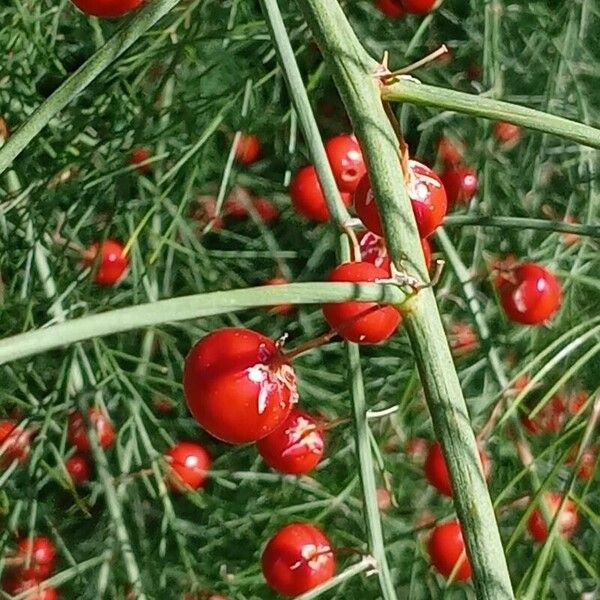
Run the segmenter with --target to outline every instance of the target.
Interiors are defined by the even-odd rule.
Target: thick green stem
[[[432,288],[425,288],[404,304],[404,324],[409,335],[437,435],[442,445],[453,484],[455,506],[465,534],[467,550],[473,571],[477,597],[481,599],[498,599],[513,598],[512,587],[492,504],[482,472],[476,443]],[[416,225],[400,166],[398,141],[381,102],[379,82],[373,74],[376,63],[365,54],[338,3],[334,0],[303,0],[300,4],[334,78],[366,157],[372,185],[381,213],[388,246],[395,265],[406,268],[409,274],[427,281],[427,275]]]
[[[26,122],[19,127],[0,151],[0,175],[10,166],[12,162],[27,146],[47,124],[97,77],[161,18],[166,15],[180,0],[156,0],[149,3],[142,9],[79,69],[60,86],[48,99],[41,104]]]
[[[303,283],[294,284],[252,288],[187,296],[143,304],[76,319],[67,322],[17,335],[0,340],[0,364],[96,337],[152,326],[210,316],[257,307],[288,303],[305,304],[346,301],[351,299],[400,305],[407,297],[395,284]]]
[[[571,120],[526,107],[485,97],[433,86],[426,85],[406,80],[402,80],[382,88],[382,97],[386,100],[434,107],[499,121],[505,121],[528,128],[555,135],[594,148],[600,149],[600,130]]]

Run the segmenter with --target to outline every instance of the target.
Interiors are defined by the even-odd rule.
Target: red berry
[[[99,243],[95,243],[86,250],[83,255],[83,261],[85,266],[91,266],[95,269],[94,276],[94,282],[99,285],[104,286],[112,286],[117,284],[125,277],[129,264],[129,259],[124,253],[124,246],[118,241],[109,239],[102,243],[101,248]],[[100,259],[96,258],[100,250]]]
[[[259,159],[261,151],[260,139],[256,135],[250,134],[242,134],[235,151],[236,160],[240,163],[246,165],[250,165],[254,163]]]
[[[521,128],[517,125],[506,122],[499,122],[495,124],[494,130],[494,134],[498,142],[502,145],[510,148],[514,146],[519,142],[521,135]]]
[[[577,477],[584,481],[588,481],[592,479],[595,471],[597,456],[596,448],[586,448],[582,455],[577,472]],[[577,456],[578,448],[573,446],[567,457],[566,464],[569,465],[573,465]]]
[[[445,137],[442,137],[438,143],[438,155],[446,167],[456,165],[461,163],[463,159],[463,150],[456,143]]]
[[[376,495],[377,503],[379,510],[384,511],[389,510],[392,506],[392,497],[389,491],[385,488],[379,487],[376,491]]]
[[[409,163],[410,179],[408,187],[408,191],[418,228],[421,237],[425,238],[432,234],[442,222],[445,216],[447,208],[447,199],[443,184],[437,175],[428,167],[412,159]],[[367,174],[365,174],[358,186],[354,195],[354,202],[356,211],[366,227],[374,233],[380,236],[384,235],[379,213]]]
[[[156,411],[162,414],[170,414],[175,409],[175,405],[172,401],[162,397],[158,397],[153,400],[153,406]]]
[[[579,520],[576,505],[571,499],[567,499],[558,519],[557,528],[557,533],[565,538],[570,538],[575,532],[578,526]],[[528,519],[527,526],[532,538],[539,543],[545,542],[548,536],[548,528],[541,512],[539,508],[536,508]],[[558,512],[562,499],[561,494],[556,492],[549,492],[544,495],[551,516],[555,517]]]
[[[478,187],[478,181],[477,174],[473,169],[464,166],[448,167],[441,175],[441,179],[447,194],[448,205],[452,206],[457,203],[468,204],[476,194]]]
[[[88,15],[106,18],[113,18],[120,17],[136,9],[142,4],[143,0],[71,0],[82,12]]]
[[[302,594],[331,579],[335,572],[335,560],[329,540],[322,531],[313,525],[301,523],[292,523],[280,529],[269,541],[262,556],[262,568],[263,574],[269,586],[283,596],[292,597]]]
[[[197,489],[204,486],[212,461],[208,453],[205,448],[198,444],[190,442],[180,442],[166,452],[165,456],[170,466],[170,477],[175,489],[183,489],[188,488]]]
[[[140,164],[144,163],[151,158],[151,153],[147,148],[143,147],[139,147],[134,149],[131,153],[128,162],[130,165],[135,166],[138,171],[143,174],[151,173],[152,169],[152,164]]]
[[[259,197],[254,200],[253,204],[254,208],[260,217],[262,221],[266,224],[270,224],[276,221],[279,217],[280,212],[278,208],[269,200],[265,198]]]
[[[270,434],[257,442],[258,451],[266,463],[272,468],[285,474],[305,474],[313,470],[322,458],[324,450],[324,436],[315,419],[307,413],[294,409],[283,424]]]
[[[199,196],[191,213],[192,218],[198,221],[199,225],[203,227],[211,223],[212,225],[212,231],[218,231],[222,229],[223,225],[223,219],[222,215],[217,213],[217,205],[216,198],[212,196]]]
[[[523,263],[512,271],[509,276],[503,276],[499,282],[499,289],[500,301],[508,318],[517,323],[534,325],[542,323],[548,319],[559,309],[561,302],[561,288],[560,284],[553,274],[538,264],[530,263]]]
[[[20,562],[20,566],[18,569],[18,577],[22,580],[28,580],[30,579],[40,581],[50,576],[53,570],[56,556],[55,548],[52,542],[49,538],[41,536],[30,538],[24,538],[19,541],[17,546],[16,557]]]
[[[338,187],[341,192],[353,193],[366,171],[365,163],[359,143],[354,135],[340,135],[329,139],[325,145],[326,152]]]
[[[407,13],[416,14],[426,14],[432,11],[433,8],[437,1],[438,0],[399,0],[399,2],[402,7]]]
[[[294,312],[296,308],[294,304],[282,304],[278,305],[275,305],[270,308],[270,312],[276,314],[284,315],[288,315]],[[276,277],[266,281],[264,285],[283,285],[290,284],[288,280],[282,277]]]
[[[452,324],[449,331],[449,340],[450,346],[455,355],[460,356],[468,353],[474,350],[478,347],[479,343],[477,335],[473,328],[470,324],[462,322],[457,322]]]
[[[89,481],[91,474],[91,469],[87,457],[75,454],[66,460],[65,465],[67,471],[70,476],[72,481],[75,486],[79,486]]]
[[[319,222],[325,222],[329,220],[330,216],[325,197],[314,166],[308,165],[299,170],[295,175],[290,184],[290,196],[294,207],[297,212],[308,220]],[[351,194],[341,192],[341,197],[345,206],[349,206],[351,202]]]
[[[400,6],[400,0],[375,0],[376,4],[380,11],[390,18],[394,19],[402,17],[405,13],[404,9]]]
[[[252,330],[240,328],[223,328],[207,335],[193,347],[186,359],[183,380],[184,392],[189,409],[200,425],[216,438],[231,443],[242,443],[255,442],[275,430],[287,417],[298,398],[295,372],[278,347],[268,338]]]
[[[391,263],[385,243],[383,238],[369,231],[362,231],[357,237],[359,244],[362,262],[367,262],[390,273],[390,267]],[[422,239],[421,242],[427,268],[429,270],[431,267],[432,258],[431,247],[427,239]]]
[[[73,445],[81,452],[87,453],[90,449],[90,442],[86,424],[81,413],[78,410],[69,416],[67,435],[68,441]],[[91,408],[88,413],[91,424],[94,428],[101,448],[106,448],[113,444],[115,437],[114,429],[107,415],[99,409],[95,408]]]
[[[13,420],[7,419],[5,420],[0,420],[0,468],[6,468],[15,460],[22,463],[26,460],[30,450],[30,442],[31,434],[26,430],[21,427]]]
[[[376,344],[388,339],[396,330],[401,320],[400,312],[392,306],[383,306],[377,310],[373,310],[377,303],[371,302],[354,302],[350,301],[334,304],[323,304],[323,312],[326,320],[332,329],[340,328],[338,333],[345,339],[356,343],[367,344]],[[367,262],[350,262],[337,266],[330,274],[328,280],[334,282],[351,282],[355,283],[372,282],[389,278],[389,273]],[[363,316],[358,316],[367,311],[370,311]]]
[[[461,528],[457,519],[437,526],[432,531],[428,546],[430,558],[433,565],[443,577],[448,578],[453,573],[456,567],[454,581],[467,581],[471,576],[471,568],[467,557]]]
[[[425,474],[427,481],[443,495],[450,497],[453,496],[450,478],[441,447],[439,443],[435,442],[430,448],[424,467]],[[482,450],[479,452],[485,478],[488,479],[490,471],[490,465],[488,455]]]
[[[7,592],[14,596],[28,591],[26,598],[28,600],[58,600],[58,594],[55,588],[49,586],[42,588],[40,586],[40,582],[35,579],[23,579],[19,577],[14,577],[7,580],[3,583],[3,589]]]

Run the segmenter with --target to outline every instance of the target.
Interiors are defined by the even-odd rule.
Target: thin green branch
[[[444,226],[467,226],[508,228],[527,229],[564,233],[570,233],[582,236],[595,237],[600,237],[600,226],[584,224],[561,222],[542,219],[536,219],[519,217],[489,216],[474,214],[468,214],[466,215],[451,215],[447,216],[444,222]]]
[[[0,340],[0,364],[93,338],[151,326],[211,316],[253,308],[289,303],[306,304],[347,301],[353,299],[368,302],[376,301],[388,304],[401,305],[407,297],[398,286],[390,284],[310,283],[293,284],[252,288],[187,296],[138,305],[80,318],[63,323],[17,335]]]
[[[439,87],[422,84],[406,80],[402,80],[386,86],[382,90],[382,96],[384,100],[434,107],[499,121],[505,121],[528,128],[555,135],[594,148],[600,149],[600,130],[568,119],[518,105],[488,98],[482,95],[475,95]]]
[[[0,151],[0,173],[1,175],[46,125],[97,77],[161,18],[165,15],[177,4],[179,0],[156,0],[147,4],[137,13],[99,50],[79,69],[71,76],[45,101],[40,105],[27,121],[20,126]]]
[[[476,442],[433,292],[430,288],[425,288],[406,302],[403,307],[404,325],[409,335],[437,436],[442,445],[453,484],[455,505],[465,534],[468,554],[474,575],[475,590],[478,598],[487,600],[513,597],[512,587],[492,504],[481,468]],[[387,244],[395,264],[406,269],[409,275],[427,282],[428,278],[414,216],[405,186],[401,184],[403,177],[400,165],[398,141],[382,106],[379,83],[374,75],[377,63],[369,57],[361,46],[338,3],[334,0],[304,0],[299,3],[336,83],[364,152],[372,184],[382,216]]]

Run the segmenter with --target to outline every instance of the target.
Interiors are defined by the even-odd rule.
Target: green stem
[[[467,410],[432,289],[426,287],[403,305],[404,323],[409,336],[437,436],[442,445],[453,484],[455,506],[465,534],[467,550],[474,575],[475,590],[479,600],[513,598],[512,587],[492,504],[481,468],[476,441],[470,423]],[[406,188],[402,183],[398,142],[382,106],[379,83],[372,73],[377,63],[368,57],[355,35],[336,0],[304,0],[299,2],[331,72],[344,102],[365,155],[373,189],[381,212],[386,240],[395,264],[406,269],[410,275],[428,281],[420,241]]]
[[[444,222],[444,226],[467,226],[471,225],[479,227],[491,227],[525,229],[529,229],[565,233],[570,233],[583,236],[596,237],[600,237],[600,226],[556,221],[541,219],[535,219],[519,217],[489,216],[474,214],[468,214],[466,215],[451,215],[447,216]]]
[[[357,300],[399,305],[406,300],[406,295],[394,284],[310,283],[293,284],[252,288],[187,296],[143,304],[84,317],[6,338],[0,341],[0,364],[96,337],[169,323],[211,316],[258,307],[289,303],[304,304]]]
[[[19,127],[0,151],[0,174],[4,172],[14,160],[28,145],[46,125],[97,77],[161,18],[165,15],[177,4],[179,0],[155,0],[147,3],[144,7],[79,69],[71,76],[45,101],[38,107],[28,120]]]
[[[383,100],[402,102],[439,108],[499,121],[504,121],[546,133],[550,133],[575,142],[595,148],[600,149],[600,130],[571,120],[526,107],[502,101],[491,99],[481,95],[475,95],[448,89],[418,83],[406,80],[402,80],[384,87],[382,91]]]

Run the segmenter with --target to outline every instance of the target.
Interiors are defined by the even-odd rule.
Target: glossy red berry
[[[557,529],[557,533],[565,538],[570,538],[575,532],[578,526],[579,520],[576,504],[571,499],[567,499],[565,504],[558,518]],[[527,524],[528,529],[533,539],[540,543],[545,542],[548,536],[548,528],[541,512],[539,508],[536,508],[529,517]],[[556,492],[549,492],[544,495],[551,517],[556,517],[562,500],[561,494]]]
[[[24,462],[29,454],[31,441],[31,436],[30,432],[22,428],[13,420],[8,419],[4,420],[0,420],[0,468],[7,468],[13,461]]]
[[[251,330],[242,328],[223,328],[208,334],[193,347],[186,359],[183,380],[184,392],[189,409],[200,425],[216,438],[231,443],[242,443],[255,442],[275,430],[287,417],[298,398],[295,372],[280,350],[271,339]]]
[[[91,266],[94,271],[93,275],[95,283],[102,286],[112,286],[118,284],[126,275],[129,265],[129,259],[124,253],[124,246],[118,241],[109,239],[103,242],[101,246],[96,242],[88,249],[84,252],[83,259],[85,266]],[[99,252],[101,257],[96,258]]]
[[[23,579],[19,577],[12,577],[4,581],[3,585],[3,589],[10,594],[14,596],[27,592],[26,600],[58,600],[58,593],[54,587],[49,586],[41,587],[41,582],[35,579]]]
[[[143,0],[71,0],[84,14],[105,18],[113,18],[120,17],[138,8],[143,2]]]
[[[458,520],[453,520],[434,527],[429,540],[428,548],[431,562],[441,575],[447,578],[455,571],[454,581],[467,581],[471,576],[471,568],[467,557],[461,528]]]
[[[254,163],[259,159],[261,152],[261,146],[259,138],[255,135],[251,134],[242,134],[235,151],[236,160],[243,165],[250,165]]]
[[[269,586],[283,596],[292,597],[302,594],[329,580],[335,574],[335,560],[330,541],[321,530],[312,525],[303,523],[292,523],[280,529],[269,541],[262,556],[262,568],[263,574]]]
[[[357,235],[362,261],[367,262],[390,273],[390,269],[391,261],[383,238],[369,231],[363,231]],[[431,247],[427,239],[422,239],[421,242],[427,268],[431,269],[432,257]]]
[[[82,415],[78,410],[69,416],[67,432],[67,440],[81,452],[87,453],[90,449],[90,442],[86,424]],[[114,443],[115,435],[113,427],[107,415],[99,409],[93,408],[89,410],[89,419],[93,428],[95,429],[99,443],[102,448],[107,448]]]
[[[257,442],[257,448],[264,461],[272,468],[282,473],[299,475],[308,473],[314,469],[322,458],[324,451],[324,433],[313,416],[294,408],[283,424],[270,434]]]
[[[187,489],[185,488],[197,489],[204,486],[212,462],[210,456],[204,447],[196,443],[188,442],[179,442],[165,453],[166,459],[170,466],[170,481],[175,489]]]
[[[453,496],[450,477],[440,444],[436,442],[430,446],[426,461],[425,460],[424,470],[427,481],[443,495],[450,497]],[[485,478],[488,479],[490,471],[490,465],[488,455],[482,450],[480,450],[480,457]]]
[[[325,222],[330,219],[330,215],[322,188],[319,181],[315,167],[311,165],[307,165],[299,170],[295,175],[290,184],[290,196],[295,210],[302,216],[311,221],[320,222]],[[345,206],[349,206],[351,202],[351,195],[347,193],[341,193],[341,197]]]
[[[410,180],[408,186],[408,191],[420,235],[423,239],[432,234],[443,221],[447,208],[447,199],[443,184],[437,175],[428,167],[412,159],[409,163]],[[383,230],[379,213],[367,173],[359,184],[354,195],[354,205],[359,217],[367,228],[375,234],[382,236]]]
[[[444,186],[447,196],[448,204],[450,207],[456,204],[468,204],[474,197],[478,189],[478,180],[476,171],[466,166],[458,166],[448,168],[441,174],[441,180]]]
[[[532,263],[522,263],[507,275],[503,276],[498,280],[500,301],[508,318],[516,323],[533,325],[542,323],[554,315],[560,306],[562,296],[560,283],[553,274],[540,265]]]
[[[292,313],[296,310],[296,306],[293,304],[280,304],[273,306],[269,309],[271,313],[283,315],[288,315]],[[283,277],[276,277],[266,281],[264,285],[284,285],[289,284],[289,281]]]
[[[339,335],[345,339],[356,343],[367,344],[377,344],[387,339],[393,335],[401,321],[401,316],[397,309],[391,306],[383,306],[375,311],[378,303],[370,302],[351,302],[331,304],[323,304],[323,312],[326,320],[332,329],[338,329]],[[389,278],[389,273],[367,262],[349,262],[338,266],[330,273],[328,280],[332,282],[351,282],[356,283],[373,282]],[[359,316],[367,311],[363,317]]]
[[[67,471],[74,485],[79,486],[89,481],[91,474],[91,469],[87,456],[75,454],[66,460],[65,465]]]
[[[402,17],[406,13],[400,4],[400,0],[375,0],[375,2],[380,11],[388,17],[394,19]]]
[[[139,147],[134,149],[131,153],[128,162],[130,165],[135,167],[137,171],[143,174],[151,173],[152,169],[152,164],[143,164],[151,158],[151,153],[147,148],[143,147]]]
[[[353,193],[366,172],[366,166],[359,143],[354,135],[339,135],[329,139],[326,143],[325,147],[329,162],[338,187],[341,192]]]
[[[402,7],[407,13],[414,14],[426,14],[432,11],[437,1],[438,0],[399,0],[399,2]]]
[[[499,122],[495,124],[494,133],[496,140],[502,145],[508,148],[515,146],[519,141],[521,137],[521,128],[517,125],[506,122]]]
[[[24,538],[19,541],[17,546],[16,557],[20,564],[17,574],[20,579],[25,580],[30,579],[40,581],[49,577],[54,568],[56,553],[55,548],[52,542],[49,538],[42,536],[30,538]]]

